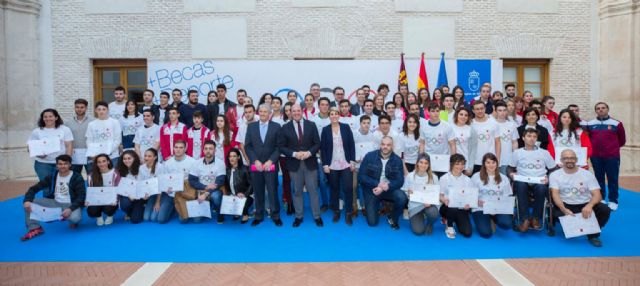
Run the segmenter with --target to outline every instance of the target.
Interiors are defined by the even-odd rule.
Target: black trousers
[[[471,211],[457,208],[450,208],[443,204],[440,208],[440,213],[443,218],[447,219],[447,227],[453,227],[454,223],[456,224],[459,233],[466,237],[470,237],[472,234],[472,228],[470,218],[470,212]]]
[[[608,206],[602,203],[597,203],[593,208],[593,215],[595,215],[599,225],[601,229],[605,226],[608,221],[610,216],[611,210]],[[564,203],[565,208],[569,209],[572,212],[577,215],[581,215],[582,210],[587,203],[583,204],[573,205]],[[553,223],[555,226],[555,221],[560,217],[566,215],[556,206],[554,206],[553,215]],[[595,234],[591,234],[587,235],[588,238],[599,237],[600,233]]]
[[[100,217],[104,214],[108,216],[113,216],[117,210],[117,205],[113,205],[115,206],[91,206],[87,207],[87,213],[89,217],[95,218]]]

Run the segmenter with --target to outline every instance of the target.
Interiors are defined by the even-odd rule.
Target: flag
[[[428,91],[429,89],[428,81],[427,77],[426,68],[424,60],[424,53],[422,53],[421,58],[421,63],[420,65],[418,78],[417,85],[417,90],[419,90],[422,88],[426,88]]]
[[[405,65],[404,60],[404,53],[402,53],[401,56],[401,61],[400,70],[398,78],[398,90],[400,86],[401,85],[407,85],[408,83]]]
[[[448,81],[446,71],[445,62],[444,58],[445,52],[441,53],[441,58],[439,72],[438,74],[437,87],[440,87],[444,85],[448,85]]]

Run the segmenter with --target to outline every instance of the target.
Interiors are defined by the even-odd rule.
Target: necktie
[[[303,137],[302,128],[300,122],[301,121],[297,121],[298,131],[298,143],[301,144],[302,144]]]

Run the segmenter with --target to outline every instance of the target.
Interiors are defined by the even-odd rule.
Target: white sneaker
[[[451,239],[455,239],[456,233],[455,229],[452,227],[447,227],[445,231],[447,238]]]
[[[97,226],[102,226],[104,225],[104,221],[102,216],[101,216],[97,218],[96,221]]]
[[[111,225],[113,222],[113,216],[106,216],[108,217],[104,220],[104,224],[107,225]]]
[[[609,201],[608,206],[612,211],[616,211],[618,207],[618,204],[614,202],[610,202]]]

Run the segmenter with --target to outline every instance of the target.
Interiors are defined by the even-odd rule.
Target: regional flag
[[[404,53],[402,53],[401,56],[401,62],[399,75],[398,80],[398,90],[400,86],[401,85],[408,85],[408,83],[405,65],[404,60]]]
[[[426,68],[424,60],[424,53],[422,53],[421,58],[421,63],[420,65],[418,78],[417,85],[417,90],[419,90],[422,88],[426,88],[428,91],[429,89],[428,81],[427,77]]]

